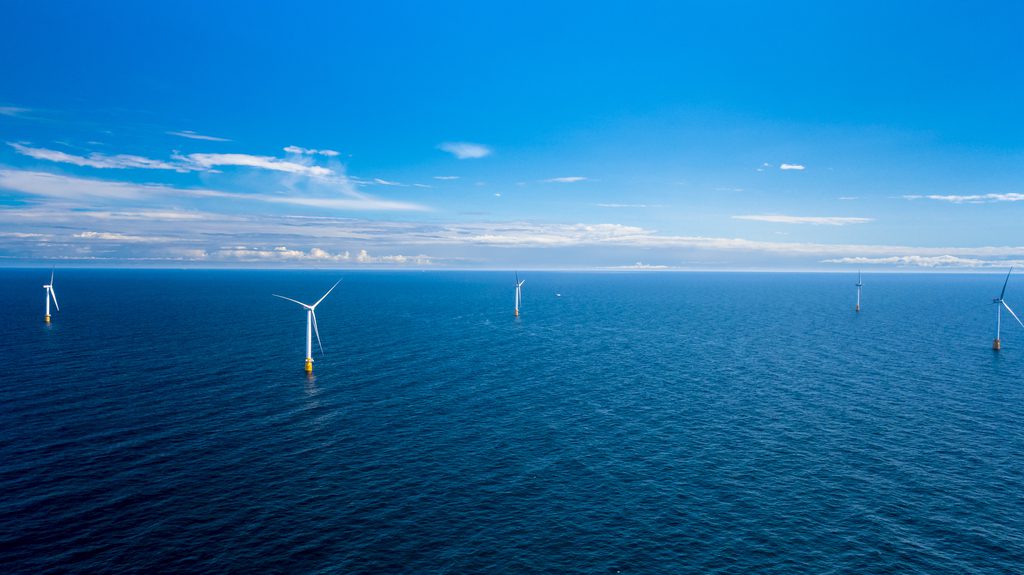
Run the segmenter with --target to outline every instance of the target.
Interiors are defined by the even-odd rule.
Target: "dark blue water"
[[[48,328],[41,321],[46,270],[5,270],[0,279],[0,571],[21,573],[76,572],[748,573],[1012,573],[1024,566],[1024,329],[1004,322],[1004,350],[990,350],[1000,276],[866,275],[863,313],[853,314],[854,274],[525,274],[523,317],[512,318],[512,273],[110,271],[58,270],[55,284],[62,309]],[[313,302],[339,276],[345,280],[317,311],[326,357],[317,358],[315,379],[303,375],[305,313],[271,292]],[[1024,309],[1023,277],[1007,291],[1008,303]]]

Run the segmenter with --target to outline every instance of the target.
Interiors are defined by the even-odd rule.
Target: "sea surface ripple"
[[[853,313],[855,274],[707,273],[525,273],[523,316],[513,318],[512,273],[428,272],[129,271],[58,269],[55,285],[61,308],[49,327],[41,321],[46,270],[0,270],[0,571],[11,573],[148,573],[153,572],[370,573],[1014,573],[1024,570],[1024,328],[1004,320],[1004,350],[991,351],[999,276],[867,274],[862,314]],[[303,375],[304,310],[270,293],[313,302],[340,276],[345,280],[316,311],[326,354],[316,354],[315,377]],[[1011,282],[1006,301],[1024,311],[1024,283]]]

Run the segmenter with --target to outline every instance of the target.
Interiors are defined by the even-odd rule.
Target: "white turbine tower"
[[[522,300],[521,295],[521,288],[525,281],[525,280],[519,281],[517,272],[516,271],[515,294],[515,309],[514,314],[517,318],[519,315],[519,308]]]
[[[861,277],[861,273],[859,270],[858,275],[858,282],[855,284],[857,288],[857,295],[855,311],[860,313],[861,290],[863,286]]]
[[[993,299],[993,304],[997,304],[997,313],[996,336],[993,342],[993,350],[1001,350],[1001,344],[1000,333],[1001,331],[1001,310],[1005,307],[1008,312],[1013,316],[1016,321],[1024,327],[1024,323],[1017,316],[1004,300],[1004,297],[1009,278],[1013,268],[1011,267],[1004,282],[1004,285],[999,297]]]
[[[49,324],[51,320],[50,309],[50,301],[52,297],[52,301],[58,312],[59,308],[53,287],[54,279],[54,274],[51,270],[51,278],[49,283],[43,286],[46,292],[46,300],[44,321]]]
[[[307,310],[306,345],[305,372],[311,374],[313,369],[312,348],[312,336],[314,332],[323,355],[323,348],[319,336],[315,313],[315,309],[341,281],[340,278],[316,303],[309,305],[287,297],[275,294],[272,295],[298,304]]]

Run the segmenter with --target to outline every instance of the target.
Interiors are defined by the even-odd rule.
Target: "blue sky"
[[[1016,3],[663,3],[387,3],[298,2],[287,5],[241,2],[66,3],[6,2],[0,29],[0,264],[146,266],[702,269],[986,269],[1023,261],[1024,165],[1023,7]]]

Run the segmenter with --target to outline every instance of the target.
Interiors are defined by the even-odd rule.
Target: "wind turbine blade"
[[[339,279],[318,301],[311,306],[311,309],[315,309],[316,306],[323,301],[336,286],[340,283],[341,279]]]
[[[517,285],[519,284],[518,275],[517,271],[516,273],[515,271],[515,280]]]
[[[271,294],[272,296],[287,300],[296,303],[305,308],[311,308],[308,305],[293,299],[283,296],[276,294]]]
[[[1002,300],[1007,286],[1009,277],[1012,272],[1013,266],[1011,266],[1006,277],[999,299]]]
[[[1023,328],[1024,326],[1024,322],[1022,322],[1009,306],[1004,302],[1006,301],[1001,301],[1002,304],[1007,310],[1018,322]]]
[[[56,296],[55,297],[55,292],[52,287],[52,284],[48,289],[49,292],[53,300],[54,304],[56,307],[57,311],[60,311]],[[51,281],[52,283],[52,278]]]
[[[314,330],[317,338],[318,344],[321,350],[321,354],[324,355],[324,352],[321,341],[319,336],[317,323],[315,313],[315,311],[311,311],[312,318]]]
[[[53,285],[54,277],[54,270],[51,270],[51,278],[50,282],[49,282],[51,286]]]

